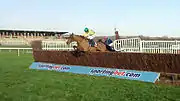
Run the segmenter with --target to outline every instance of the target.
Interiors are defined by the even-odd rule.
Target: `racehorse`
[[[69,36],[71,37],[66,38],[68,39],[66,43],[69,44],[74,41],[77,42],[77,46],[73,46],[74,48],[75,49],[79,51],[85,51],[98,52],[96,51],[104,52],[108,51],[105,44],[101,42],[97,42],[97,47],[91,47],[89,44],[89,39],[86,38],[86,37],[79,35],[74,35],[73,33]]]

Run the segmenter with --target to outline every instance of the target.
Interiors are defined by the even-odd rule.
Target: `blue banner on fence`
[[[68,65],[54,64],[38,62],[33,62],[30,67],[31,69],[48,70],[54,70],[60,72],[68,72],[80,74],[84,74],[100,76],[105,76],[119,78],[124,79],[137,80],[146,82],[150,82],[155,83],[155,81],[159,78],[160,74],[160,73],[153,72],[141,71],[132,70],[116,69],[107,68],[97,67],[81,66]]]

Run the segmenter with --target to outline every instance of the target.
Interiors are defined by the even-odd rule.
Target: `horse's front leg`
[[[75,46],[75,51],[78,51],[76,52],[81,53],[82,52],[82,48],[78,46]]]
[[[73,46],[74,50],[77,51],[78,49],[78,47],[77,46]]]

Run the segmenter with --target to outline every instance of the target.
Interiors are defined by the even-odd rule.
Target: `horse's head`
[[[68,39],[66,43],[69,44],[74,41],[79,42],[80,42],[85,39],[87,39],[83,36],[78,35],[74,35],[73,33],[69,36],[71,37],[66,38]]]
[[[74,34],[73,33],[66,39],[68,39],[66,43],[69,44],[74,41]]]

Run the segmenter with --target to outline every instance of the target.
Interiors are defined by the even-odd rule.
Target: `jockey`
[[[107,45],[108,49],[113,50],[114,50],[113,47],[113,41],[109,38],[106,36],[104,38],[104,43]]]
[[[112,46],[113,42],[111,39],[106,36],[105,35],[104,40],[106,45],[111,46]]]
[[[96,34],[93,30],[89,29],[86,27],[84,30],[85,34],[84,32],[83,36],[88,38],[89,39],[89,43],[93,48],[94,46],[97,47],[97,45],[95,41],[93,40]]]

